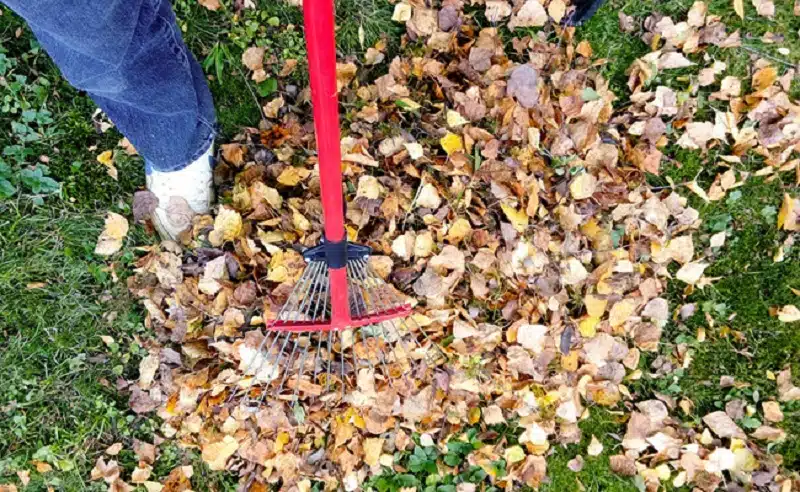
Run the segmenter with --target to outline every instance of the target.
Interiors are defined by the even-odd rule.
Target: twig
[[[259,102],[258,98],[251,86],[245,74],[241,70],[241,68],[237,66],[237,71],[242,77],[249,91],[252,96],[261,116],[262,121],[266,122],[267,120],[266,114],[264,112],[262,107]]]
[[[760,51],[756,49],[751,46],[745,45],[744,44],[740,47],[752,53],[771,60],[784,65],[791,68],[796,68],[796,65],[783,59],[774,56]]]

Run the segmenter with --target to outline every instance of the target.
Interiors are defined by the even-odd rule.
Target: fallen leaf
[[[221,8],[221,4],[220,4],[219,0],[198,0],[198,3],[202,6],[211,11],[215,11]]]
[[[777,228],[790,231],[800,231],[800,199],[792,198],[789,194],[785,193],[783,199],[782,205],[777,216]]]
[[[529,221],[528,215],[524,212],[506,204],[501,204],[501,208],[515,230],[521,233],[527,229]]]
[[[225,435],[221,440],[207,444],[202,447],[202,460],[208,465],[210,470],[219,471],[224,470],[227,461],[239,448],[238,442],[231,435]]]
[[[155,194],[148,190],[141,190],[134,193],[134,197],[132,207],[133,216],[135,222],[141,222],[151,217],[152,214],[158,206],[159,201]]]
[[[97,156],[96,160],[101,164],[107,168],[107,174],[115,180],[118,180],[118,172],[114,164],[114,158],[112,150],[106,150]]]
[[[458,112],[453,110],[447,110],[446,115],[447,125],[454,128],[465,124],[469,122]]]
[[[709,265],[703,262],[690,262],[682,266],[676,273],[676,278],[690,285],[695,285],[701,278],[705,270]]]
[[[523,324],[517,328],[517,342],[525,348],[537,354],[541,353],[544,349],[547,340],[548,328],[543,325]]]
[[[485,15],[488,21],[492,23],[496,23],[505,18],[511,15],[512,11],[511,6],[506,0],[486,0],[485,4],[486,6]]]
[[[409,4],[402,2],[395,4],[392,17],[392,21],[404,23],[410,20],[412,12],[412,8]]]
[[[592,435],[590,444],[587,448],[587,454],[590,456],[596,456],[600,455],[603,451],[604,447],[602,443],[595,437],[597,436]]]
[[[733,0],[733,7],[736,14],[742,19],[744,19],[744,11],[743,0]]]
[[[98,239],[94,252],[99,255],[104,256],[108,256],[112,255],[120,250],[123,244],[123,240],[127,234],[129,229],[128,221],[122,216],[113,212],[109,212],[105,220],[105,227]]]
[[[514,14],[508,24],[509,29],[513,30],[518,27],[539,27],[544,26],[547,22],[549,17],[542,4],[535,0],[527,0],[515,15]]]
[[[562,0],[551,0],[548,6],[548,12],[550,16],[556,23],[560,23],[566,12],[566,3]]]
[[[786,323],[800,321],[800,310],[794,305],[786,305],[778,309],[777,313],[779,321]]]
[[[295,186],[310,176],[311,171],[307,169],[299,167],[289,166],[284,169],[277,178],[277,182],[285,186],[291,187]]]
[[[433,209],[438,209],[442,201],[437,189],[432,183],[425,183],[422,187],[415,201],[417,206]]]
[[[463,140],[461,136],[450,132],[448,132],[445,136],[440,139],[440,144],[442,148],[446,153],[449,156],[454,153],[463,151]]]
[[[515,97],[518,103],[525,108],[532,108],[536,106],[539,98],[538,87],[539,76],[537,70],[528,64],[523,64],[514,69],[509,78],[507,88],[508,95]]]
[[[30,481],[30,472],[27,470],[18,470],[16,473],[21,482],[23,486],[23,487],[27,487]]]
[[[718,437],[725,438],[735,437],[742,439],[747,439],[744,433],[728,415],[723,411],[716,411],[718,412],[713,412],[703,417],[703,421]]]
[[[570,192],[573,198],[579,200],[590,198],[596,190],[597,184],[597,179],[591,174],[587,172],[579,174],[573,178],[570,184]]]
[[[111,456],[115,456],[118,455],[123,448],[123,444],[119,442],[113,444],[106,448],[105,453],[106,454]]]
[[[263,61],[266,49],[262,47],[248,47],[243,53],[241,57],[242,63],[250,70],[257,70],[263,68]]]
[[[385,440],[384,438],[366,438],[363,445],[364,451],[364,461],[368,466],[373,467],[377,466],[379,462],[379,458],[382,451]]]
[[[208,238],[212,245],[217,246],[221,246],[224,242],[233,240],[241,234],[243,229],[243,223],[241,215],[233,209],[222,205],[214,222],[214,228],[209,234]]]
[[[160,362],[157,354],[150,354],[143,358],[139,365],[139,387],[145,390],[150,388],[152,386],[156,372],[159,368]]]

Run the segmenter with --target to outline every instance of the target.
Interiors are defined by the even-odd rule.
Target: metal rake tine
[[[283,370],[283,375],[281,379],[280,385],[274,393],[275,397],[279,395],[281,391],[289,373],[292,369],[292,361],[299,345],[300,341],[300,337],[298,333],[292,333],[297,336],[295,336],[294,345],[291,353],[288,360],[284,365]],[[280,363],[279,358],[276,362]]]
[[[309,340],[304,349],[302,358],[300,362],[297,373],[297,380],[295,388],[292,395],[292,401],[291,406],[293,407],[296,402],[297,395],[299,394],[300,381],[309,349],[312,344],[313,344],[309,334]],[[309,332],[310,334],[314,332]]]
[[[313,363],[314,371],[312,382],[316,383],[318,371],[317,361],[321,353],[322,341],[323,337],[318,332],[317,336],[318,342],[317,353],[316,351]],[[327,308],[327,303],[329,292],[329,280],[324,283],[324,294],[322,297],[322,307],[321,316],[325,317],[325,313]],[[327,279],[327,275],[323,274],[323,278]],[[315,321],[317,318],[315,312]],[[324,271],[327,273],[327,270]]]
[[[365,327],[363,326],[354,330],[354,337],[355,341],[354,348],[354,356],[355,354],[355,348],[358,342],[359,334],[361,334],[362,344],[365,351],[367,364],[374,374],[375,367],[372,363],[370,350],[367,342],[367,338],[363,331]],[[356,309],[359,316],[366,314],[366,302],[363,298],[364,293],[363,292],[362,287],[359,287],[359,293],[362,297],[362,303],[357,304]],[[351,277],[354,274],[352,265],[348,264],[348,268],[351,273]],[[358,365],[356,368],[356,374],[358,371]]]
[[[309,268],[298,281],[298,284],[295,289],[291,292],[288,300],[281,308],[276,315],[276,319],[280,320],[287,311],[289,311],[289,307],[297,303],[297,299],[300,291],[307,288],[306,284],[310,285],[309,280],[312,278],[313,274],[306,275],[306,272],[309,272]],[[266,340],[266,339],[261,342],[256,352],[256,355],[263,350]],[[251,369],[249,364],[245,371],[246,373]],[[254,356],[253,361],[255,360],[256,356]]]
[[[309,277],[310,281],[308,289],[306,289],[306,293],[300,304],[291,314],[294,319],[288,321],[299,321],[307,305],[314,301],[309,301],[313,296],[308,294],[313,294],[315,282],[320,271],[325,265],[320,262],[312,262],[317,263],[316,268],[308,268],[314,272]],[[299,344],[300,338],[300,334],[296,332],[287,331],[287,339],[278,354],[275,361],[276,367],[280,362],[280,356],[284,353],[284,349],[289,338],[295,334],[295,342],[291,353],[287,362],[283,368],[283,372],[279,386],[273,394],[276,396],[280,393],[287,378],[288,372],[292,369],[291,364]],[[262,403],[267,393],[266,391],[262,393],[260,403]]]
[[[357,359],[356,346],[357,348],[359,328],[353,328],[353,342],[351,350],[353,354],[354,368],[354,374],[357,376],[360,366],[360,364]],[[364,311],[362,309],[362,304],[357,297],[361,294],[362,298],[361,301],[363,301],[363,294],[360,287],[357,289],[352,289],[354,300],[355,298],[354,307],[356,312],[359,317]],[[353,270],[352,265],[348,262],[347,268],[350,279],[350,285],[353,285]],[[369,362],[369,358],[367,358],[368,363],[371,367],[371,362]]]
[[[312,337],[314,332],[309,331],[308,341],[304,349],[297,372],[296,384],[292,396],[292,407],[297,402],[296,398],[299,393],[300,383],[304,369],[308,352],[313,343]],[[316,322],[322,298],[322,295],[317,295],[315,300],[313,309],[311,312],[311,320]],[[324,276],[317,274],[314,279],[317,290],[321,292],[322,288],[319,284],[320,277]],[[298,335],[298,342],[301,337]],[[290,369],[291,369],[291,366],[286,366]],[[280,394],[280,388],[278,392]]]
[[[327,361],[326,382],[325,391],[327,392],[330,386],[331,368],[332,360],[335,356],[332,349],[333,344],[332,342],[333,330],[328,331],[328,354]]]
[[[412,351],[409,350],[402,336],[399,332],[394,325],[394,320],[388,320],[387,322],[391,324],[394,329],[398,340],[407,354],[410,363],[413,367],[413,362]],[[384,303],[381,295],[380,294],[379,289],[376,289],[381,309],[386,309],[387,307]],[[362,280],[365,280],[366,269],[359,269],[359,275]],[[367,267],[365,260],[360,260],[361,264]],[[381,323],[381,329],[385,328],[384,327],[383,323]],[[383,282],[382,279],[378,281]]]
[[[376,283],[380,283],[388,286],[388,284],[385,284],[383,280],[378,277],[367,263],[366,268],[367,276],[372,278]],[[395,302],[388,305],[390,306],[406,302],[398,296],[391,288],[388,288],[388,294],[393,298]],[[415,342],[419,348],[424,350],[424,348],[410,330],[407,330],[408,333]],[[393,325],[395,320],[391,320]],[[405,321],[400,322],[405,324]],[[385,308],[388,306],[384,306],[384,310]]]
[[[276,315],[276,319],[280,320],[287,312],[290,312],[290,306],[296,305],[299,300],[300,292],[310,288],[311,284],[311,279],[313,278],[315,265],[312,264],[303,274],[299,280],[295,289],[291,292],[288,300]],[[274,345],[281,336],[280,332],[275,331],[276,335],[270,347],[254,372],[253,377],[245,393],[249,394],[255,384],[257,377],[255,377],[260,371],[264,364],[268,359]],[[256,350],[251,361],[245,369],[245,374],[249,373],[253,364],[257,358],[263,351],[264,346],[269,336],[268,334]]]
[[[275,363],[273,365],[275,369],[277,369],[280,356],[284,353],[286,346],[289,341],[291,337],[292,333],[287,331],[285,335],[283,343],[276,356]],[[259,405],[263,404],[263,402],[267,395],[268,391],[263,391],[259,400]],[[271,380],[266,383],[266,386],[270,384],[272,380]]]

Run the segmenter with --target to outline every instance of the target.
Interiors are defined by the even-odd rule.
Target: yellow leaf
[[[105,220],[105,227],[98,239],[94,253],[103,256],[109,256],[120,250],[123,244],[123,238],[127,235],[129,228],[128,221],[122,216],[110,211]]]
[[[616,327],[625,323],[634,311],[636,307],[636,302],[632,299],[623,299],[613,305],[609,313],[609,322],[612,327]]]
[[[525,458],[525,453],[520,445],[516,445],[506,449],[504,455],[505,460],[508,464],[512,464],[521,461]]]
[[[108,167],[112,167],[114,163],[113,154],[112,150],[106,150],[97,156],[96,161]]]
[[[800,200],[794,199],[788,194],[785,193],[783,199],[782,205],[777,218],[777,228],[789,231],[796,231],[800,230],[800,222],[799,218],[800,214]]]
[[[599,318],[590,316],[580,321],[579,326],[579,331],[583,337],[587,338],[591,338],[595,336],[596,332],[596,327],[600,320]]]
[[[230,241],[241,235],[243,225],[241,215],[234,210],[226,207],[221,207],[219,213],[216,218],[214,224],[214,229],[209,236],[209,241],[215,246],[220,246],[226,241]]]
[[[392,21],[404,23],[411,19],[412,8],[409,4],[401,2],[395,5],[392,17]]]
[[[304,168],[289,166],[284,169],[278,177],[277,180],[280,184],[287,186],[295,186],[299,183],[307,178],[311,174],[310,170]]]
[[[706,202],[709,202],[710,200],[707,194],[697,182],[693,180],[685,185],[688,188]]]
[[[690,285],[693,285],[698,282],[704,271],[708,265],[707,263],[699,262],[689,262],[682,266],[676,273],[676,277],[680,280]]]
[[[481,415],[481,411],[479,407],[471,407],[468,413],[468,418],[469,422],[473,425],[479,422]]]
[[[463,218],[459,218],[452,224],[448,231],[446,238],[449,242],[453,244],[457,244],[463,240],[467,234],[468,234],[473,230],[468,220]]]
[[[462,136],[448,132],[445,136],[440,139],[440,144],[447,154],[450,155],[455,152],[463,151],[464,148]]]
[[[421,107],[421,105],[415,101],[407,97],[397,99],[397,104],[401,109],[405,109],[413,111],[418,111]]]
[[[733,6],[734,10],[738,16],[742,19],[744,19],[744,11],[743,0],[733,0]]]
[[[451,127],[458,127],[469,122],[458,112],[453,110],[448,110],[446,114],[447,125]]]
[[[274,447],[274,452],[279,453],[283,450],[284,446],[289,442],[290,438],[289,434],[286,432],[280,432],[275,440]]]
[[[585,305],[589,316],[594,317],[600,318],[604,313],[608,302],[607,299],[602,299],[593,295],[587,295],[584,300]]]
[[[547,10],[551,18],[557,23],[561,21],[566,11],[566,4],[561,0],[551,0]]]
[[[309,220],[301,213],[297,209],[292,208],[292,219],[293,225],[297,230],[305,232],[309,231],[311,228],[311,224]]]
[[[366,438],[363,443],[364,457],[364,461],[368,466],[373,467],[378,466],[380,455],[381,454],[385,439],[383,438]]]
[[[581,173],[573,179],[570,185],[570,193],[574,199],[579,200],[589,198],[594,194],[597,186],[597,179],[592,175],[588,173]]]
[[[527,229],[529,219],[526,213],[520,211],[509,205],[505,204],[501,204],[501,208],[515,230],[521,233]]]
[[[108,175],[112,177],[113,179],[118,180],[118,174],[117,170],[114,165],[113,151],[109,150],[106,150],[96,157],[97,161],[98,162],[106,167]]]
[[[239,446],[238,442],[231,435],[225,435],[222,440],[206,445],[202,447],[202,458],[208,465],[211,470],[217,471],[221,471],[225,469],[225,465],[228,459],[238,450]]]
[[[757,92],[761,91],[771,86],[777,78],[777,69],[773,66],[767,66],[757,71],[753,74],[752,81],[753,90]]]
[[[362,197],[368,199],[378,199],[383,189],[376,177],[364,174],[359,179],[356,194],[356,198]]]

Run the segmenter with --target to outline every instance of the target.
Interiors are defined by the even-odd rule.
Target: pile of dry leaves
[[[556,446],[581,441],[579,423],[600,406],[619,411],[628,427],[610,464],[618,474],[639,475],[650,491],[665,483],[709,491],[721,487],[792,487],[774,459],[756,444],[783,438],[782,430],[764,425],[748,437],[723,410],[684,425],[678,418],[694,413],[691,397],[641,400],[628,387],[647,370],[659,378],[691,363],[691,352],[683,345],[661,348],[662,329],[671,317],[691,314],[669,306],[664,294],[667,281],[684,282],[687,292],[708,284],[706,258],[725,243],[725,234],[713,236],[710,246],[697,244],[698,212],[688,206],[680,185],[654,191],[645,184],[645,173],[659,174],[666,146],[730,149],[719,164],[727,167],[707,193],[692,181],[686,188],[714,201],[749,177],[734,166],[750,150],[765,158],[764,175],[798,168],[789,158],[798,142],[800,109],[786,95],[792,73],[778,79],[776,67],[760,59],[754,65],[751,94],[741,95],[742,81],[725,74],[725,64],[709,60],[687,92],[652,84],[658,74],[693,65],[706,46],[737,47],[741,39],[697,1],[684,22],[654,14],[640,27],[621,14],[621,27],[643,38],[654,50],[630,66],[628,105],[618,109],[590,45],[556,26],[568,9],[564,2],[485,0],[467,8],[458,0],[444,0],[438,8],[398,2],[393,19],[407,26],[402,56],[384,61],[383,42],[367,50],[366,59],[340,62],[338,79],[343,110],[343,152],[349,235],[376,250],[373,262],[389,282],[418,301],[415,319],[442,347],[449,361],[417,378],[413,387],[391,388],[384,378],[357,381],[362,398],[343,398],[324,404],[300,394],[299,412],[283,400],[270,401],[254,413],[238,405],[249,376],[242,373],[244,353],[250,353],[264,323],[286,297],[305,265],[296,245],[313,246],[320,240],[321,208],[308,92],[284,93],[263,108],[268,120],[222,148],[217,178],[223,198],[215,216],[193,217],[184,248],[168,242],[146,250],[128,287],[147,307],[147,324],[158,334],[141,364],[139,380],[125,382],[135,413],[155,412],[164,420],[159,436],[199,450],[211,469],[237,472],[252,491],[277,483],[287,490],[308,490],[312,481],[323,481],[328,489],[355,490],[363,480],[387,467],[402,473],[391,454],[414,447],[413,434],[420,433],[424,445],[444,446],[466,429],[516,421],[522,430],[517,445],[487,444],[471,453],[463,465],[484,467],[494,484],[510,490],[547,481],[547,455]],[[697,88],[719,85],[712,97],[730,104],[708,121],[695,119]],[[142,459],[132,481],[160,491],[163,485],[148,481],[152,459]],[[787,372],[777,376],[783,400],[800,398]],[[185,469],[176,469],[162,490],[178,490],[189,481]],[[359,76],[375,63],[388,64],[388,72],[372,81]],[[494,26],[506,25],[513,37],[505,44],[497,27],[478,28],[475,18],[485,18]],[[767,422],[782,420],[779,402],[764,402]],[[134,206],[140,219],[155,206],[144,192]],[[797,205],[791,200],[783,220],[797,228]],[[651,367],[640,362],[645,351],[661,353]],[[116,491],[126,488],[117,471],[107,481]],[[505,459],[507,474],[496,477],[492,462]],[[603,447],[593,435],[587,455],[599,455]],[[100,461],[97,479],[112,465]],[[577,471],[584,461],[579,455],[570,465]],[[104,241],[117,242],[114,230]],[[453,470],[439,462],[442,474]]]

